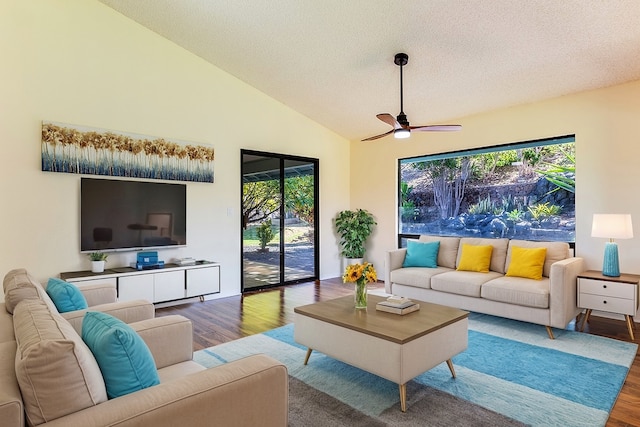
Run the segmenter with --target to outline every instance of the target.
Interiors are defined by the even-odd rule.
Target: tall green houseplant
[[[337,233],[340,237],[341,255],[347,258],[363,258],[365,251],[365,243],[367,239],[373,232],[373,228],[376,223],[371,213],[361,208],[356,211],[346,210],[338,213],[335,219],[335,225]]]

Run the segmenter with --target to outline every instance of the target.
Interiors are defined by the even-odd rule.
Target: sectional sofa
[[[439,246],[431,266],[412,266],[414,262],[406,263],[408,247],[390,251],[386,253],[385,289],[387,293],[429,302],[502,317],[544,325],[550,338],[554,339],[552,328],[565,328],[581,311],[576,304],[577,275],[585,270],[583,259],[571,255],[569,245],[564,242],[536,242],[521,240],[478,238],[467,238],[421,235],[416,243],[411,242],[411,247],[420,247],[419,243]],[[482,272],[461,265],[465,245],[476,246],[469,249],[475,250],[488,246],[492,248],[486,271]],[[539,277],[529,278],[526,268],[522,274],[523,254],[543,252],[544,256],[538,259]],[[474,264],[478,258],[468,256],[464,264]],[[518,254],[516,266],[514,254]]]
[[[0,426],[19,427],[45,424],[53,426],[164,426],[243,425],[286,426],[288,415],[288,377],[286,367],[279,362],[265,355],[255,355],[213,368],[206,369],[192,360],[193,334],[191,322],[182,316],[173,315],[155,318],[153,304],[145,301],[115,302],[115,286],[100,285],[81,288],[89,309],[60,313],[43,287],[22,268],[8,273],[3,280],[5,302],[0,304]],[[160,383],[113,398],[107,395],[103,369],[81,337],[87,313],[106,313],[128,325],[144,341],[152,356],[151,366],[156,370]],[[117,365],[116,370],[119,376],[124,366]]]

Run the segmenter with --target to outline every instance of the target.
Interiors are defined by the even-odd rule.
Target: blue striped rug
[[[426,395],[419,389],[435,389],[458,398],[466,405],[472,404],[528,425],[539,426],[604,426],[636,354],[636,344],[565,330],[554,330],[557,339],[550,340],[543,326],[472,313],[469,319],[469,344],[467,350],[453,358],[457,376],[454,380],[444,363],[417,377],[408,386],[408,415],[418,402],[412,402],[412,395]],[[371,418],[380,421],[382,425],[395,425],[385,413],[397,414],[399,403],[398,388],[396,384],[340,362],[317,352],[313,353],[307,367],[302,364],[307,349],[293,341],[293,324],[196,352],[193,359],[207,368],[258,353],[264,353],[284,363],[287,367],[290,376]]]

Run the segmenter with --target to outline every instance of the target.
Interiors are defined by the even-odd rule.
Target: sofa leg
[[[551,340],[555,339],[554,334],[553,336],[553,332],[550,326],[545,326],[548,334]]]

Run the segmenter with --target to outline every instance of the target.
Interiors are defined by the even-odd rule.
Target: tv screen
[[[139,181],[81,178],[81,252],[98,251],[133,250],[147,248],[182,246],[186,245],[186,184],[158,183]]]

